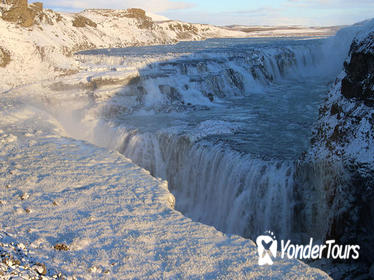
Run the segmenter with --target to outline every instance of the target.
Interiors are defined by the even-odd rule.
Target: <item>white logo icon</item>
[[[265,232],[265,235],[260,235],[262,236],[257,237],[256,242],[258,248],[259,260],[258,262],[260,266],[266,265],[270,265],[274,264],[272,258],[276,258],[277,250],[277,241],[275,237],[273,232],[267,231],[269,232]]]

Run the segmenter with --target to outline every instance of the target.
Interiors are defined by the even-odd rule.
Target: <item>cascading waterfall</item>
[[[264,92],[269,86],[286,78],[295,79],[310,78],[323,67],[324,54],[320,41],[316,40],[305,44],[263,45],[249,48],[232,46],[211,51],[200,50],[190,54],[184,49],[162,53],[151,47],[152,55],[130,56],[123,50],[100,50],[81,53],[78,58],[89,70],[102,69],[101,82],[105,77],[106,71],[128,72],[130,76],[109,100],[100,101],[101,88],[95,86],[89,94],[95,98],[94,114],[102,119],[96,125],[89,140],[98,145],[117,150],[156,176],[168,180],[170,189],[176,197],[176,208],[193,219],[214,226],[221,231],[254,238],[265,230],[272,230],[281,238],[291,238],[303,241],[310,237],[322,239],[328,235],[332,222],[331,211],[335,206],[332,201],[333,194],[328,183],[337,182],[340,175],[339,167],[328,166],[324,163],[299,163],[297,153],[292,159],[277,157],[266,159],[233,149],[222,141],[215,141],[203,136],[195,138],[187,133],[175,133],[167,129],[155,129],[148,132],[129,124],[127,120],[134,114],[151,115],[172,112],[208,111],[216,106],[223,106],[220,101]],[[90,81],[97,77],[91,76]],[[307,105],[303,110],[308,111]]]
[[[219,145],[212,145],[208,143],[193,143],[186,137],[161,134],[155,135],[151,134],[139,135],[130,133],[123,138],[123,143],[119,151],[139,165],[147,169],[155,176],[164,178],[168,180],[170,190],[177,196],[176,209],[195,220],[208,224],[213,225],[218,229],[225,232],[239,234],[246,237],[253,237],[267,229],[271,228],[283,236],[290,236],[294,203],[293,192],[294,183],[292,178],[296,168],[293,163],[288,161],[273,161],[269,162],[258,159],[253,159],[248,155],[244,156],[237,152],[231,151]]]
[[[296,160],[266,160],[254,158],[247,154],[242,154],[219,144],[214,145],[204,140],[195,142],[186,136],[159,133],[155,134],[149,133],[140,134],[135,131],[124,131],[108,138],[117,140],[106,144],[116,148],[127,157],[131,159],[137,164],[150,171],[153,176],[160,177],[168,181],[170,190],[176,197],[176,203],[175,208],[194,220],[211,225],[224,232],[237,234],[249,238],[255,238],[258,234],[270,229],[276,233],[281,238],[287,238],[300,242],[307,242],[311,236],[316,240],[321,240],[329,234],[329,229],[333,221],[333,210],[341,209],[342,205],[335,205],[336,189],[344,187],[343,175],[338,166],[333,166],[329,163],[323,162],[304,162]],[[106,136],[111,131],[107,129]],[[100,130],[100,135],[105,131]]]

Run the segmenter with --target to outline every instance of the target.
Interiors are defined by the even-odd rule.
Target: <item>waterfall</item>
[[[248,237],[253,237],[267,229],[273,229],[282,236],[290,235],[293,206],[293,174],[295,170],[292,162],[284,161],[267,162],[260,159],[253,159],[248,155],[242,155],[237,152],[228,150],[221,146],[203,142],[193,143],[188,138],[162,134],[154,135],[150,134],[140,135],[130,133],[124,137],[119,151],[139,165],[151,171],[154,176],[163,178],[168,180],[170,189],[177,198],[176,209],[195,220],[212,225],[224,232],[237,234]]]
[[[342,174],[338,166],[333,166],[325,162],[304,162],[296,160],[264,160],[234,151],[222,145],[214,145],[204,140],[195,142],[186,136],[159,133],[155,134],[149,133],[140,134],[135,131],[124,131],[120,133],[116,132],[106,139],[113,141],[109,144],[139,165],[150,171],[153,176],[165,179],[169,182],[169,188],[176,198],[175,208],[194,220],[214,226],[221,231],[240,235],[249,238],[254,238],[266,230],[276,232],[278,237],[296,240],[300,242],[308,241],[311,236],[318,240],[323,240],[329,233],[329,229],[333,221],[333,209],[338,210],[341,205],[336,205],[336,190],[344,185]],[[110,129],[106,128],[105,135],[110,134]],[[105,131],[100,128],[100,136]]]
[[[316,40],[311,42],[293,45],[229,48],[210,52],[153,54],[148,56],[125,56],[119,51],[115,55],[82,53],[77,58],[90,75],[86,80],[91,83],[96,79],[106,86],[104,91],[98,83],[88,89],[89,104],[79,108],[59,108],[60,118],[74,110],[72,114],[82,116],[81,121],[96,119],[94,124],[84,126],[85,131],[92,130],[83,138],[101,146],[117,150],[140,166],[150,171],[153,176],[160,177],[168,181],[170,191],[176,196],[176,209],[196,221],[211,225],[222,231],[252,238],[267,230],[273,231],[281,238],[291,238],[303,241],[310,237],[321,240],[328,235],[333,221],[331,209],[336,209],[334,197],[341,172],[339,166],[331,166],[326,163],[301,162],[297,159],[266,159],[232,149],[223,143],[215,143],[202,136],[197,139],[187,134],[165,131],[145,132],[128,126],[124,118],[139,113],[150,114],[206,110],[215,106],[220,106],[220,100],[248,96],[254,93],[264,94],[264,90],[274,83],[287,79],[307,79],[314,75],[323,75],[324,57],[323,44]],[[122,85],[112,85],[114,91],[110,90],[110,82],[102,82],[112,78],[113,73],[124,81]],[[342,66],[337,62],[335,71]],[[50,112],[55,110],[48,104]]]

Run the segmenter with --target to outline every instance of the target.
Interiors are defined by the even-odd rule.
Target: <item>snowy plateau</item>
[[[0,279],[316,279],[374,277],[374,240],[371,233],[374,227],[374,139],[373,135],[374,73],[374,20],[369,20],[340,30],[336,27],[327,28],[285,27],[280,28],[232,26],[220,27],[175,21],[137,9],[119,10],[90,9],[77,13],[60,13],[43,8],[43,3],[5,0],[0,6]],[[332,238],[342,243],[360,245],[363,250],[361,263],[338,264],[326,261],[306,263],[297,260],[277,259],[272,266],[259,266],[257,247],[253,240],[265,230],[274,230],[280,237],[302,242],[312,237],[321,242]],[[265,130],[261,125],[250,126],[259,117],[281,126],[286,118],[298,121],[285,123],[286,129]],[[300,84],[309,89],[300,99],[292,93],[300,92]],[[246,106],[256,104],[249,115]],[[283,106],[293,106],[289,113]]]

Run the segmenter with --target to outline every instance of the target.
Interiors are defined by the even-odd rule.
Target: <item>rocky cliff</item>
[[[374,261],[374,203],[374,101],[374,21],[366,23],[365,28],[356,36],[351,45],[349,56],[344,64],[344,70],[337,79],[324,105],[320,110],[319,122],[312,141],[313,145],[310,157],[327,162],[328,169],[343,169],[335,179],[338,183],[333,185],[325,184],[325,187],[331,189],[331,205],[340,205],[333,210],[334,216],[331,222],[328,238],[337,239],[344,243],[360,244],[362,249],[360,260],[369,267]],[[339,200],[343,203],[334,203]]]
[[[368,34],[363,40],[355,40],[352,44],[350,53],[351,53],[350,61],[345,63],[346,77],[342,81],[342,95],[349,99],[356,99],[363,102],[369,107],[373,107],[374,103],[374,63],[374,31]]]
[[[35,22],[37,16],[42,17],[44,16],[43,11],[43,4],[39,2],[34,3],[29,6],[27,0],[8,0],[4,3],[9,6],[2,7],[2,19],[6,21],[15,23],[23,27],[28,27],[32,26]]]

